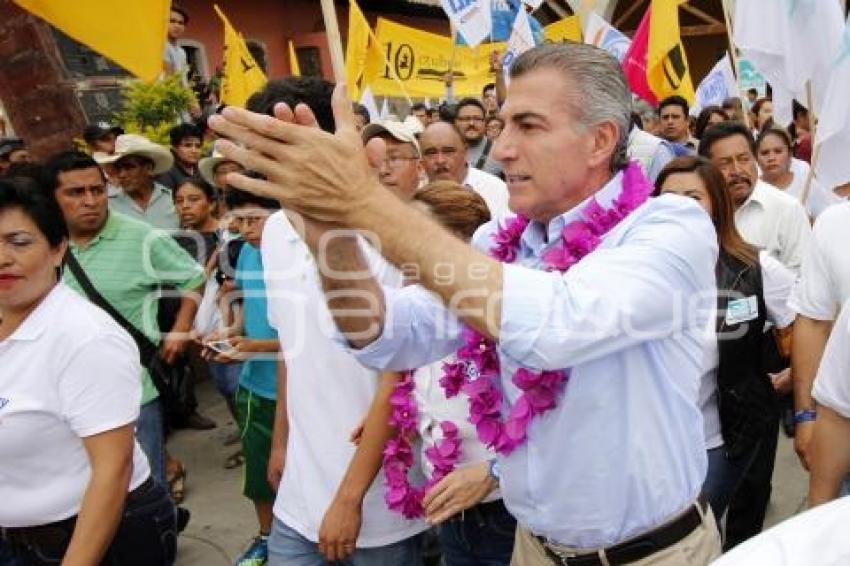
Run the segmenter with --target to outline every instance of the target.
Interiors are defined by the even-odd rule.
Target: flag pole
[[[744,108],[744,101],[746,97],[745,93],[742,91],[740,83],[740,70],[739,61],[733,39],[731,19],[728,7],[728,0],[721,0],[722,7],[725,21],[729,48],[729,52],[735,77],[740,99],[741,99],[744,122],[747,128],[751,129],[749,117],[749,110]]]
[[[335,82],[339,83],[345,81],[345,67],[344,58],[336,11],[334,5],[333,0],[321,0],[321,5],[329,47],[330,54]]]
[[[811,188],[812,181],[814,177],[819,154],[819,149],[816,143],[816,116],[812,81],[808,80],[806,83],[807,106],[810,120],[810,135],[813,153],[812,154],[810,166],[806,181],[800,196],[800,201],[805,209],[806,204]]]

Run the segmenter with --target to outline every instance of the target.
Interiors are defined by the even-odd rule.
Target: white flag
[[[441,0],[441,4],[445,12],[454,26],[462,36],[465,42],[471,47],[475,47],[490,35],[492,26],[491,7],[491,0]]]
[[[366,86],[362,93],[359,103],[367,109],[370,115],[370,122],[376,122],[379,118],[379,113],[375,99],[369,86]]]
[[[605,20],[600,15],[595,12],[589,12],[585,20],[585,24],[583,32],[585,43],[594,45],[607,51],[621,62],[629,48],[631,44],[631,40]]]
[[[522,6],[518,11],[513,26],[511,34],[508,40],[503,58],[503,70],[505,77],[506,85],[509,81],[509,75],[510,69],[517,57],[535,46],[535,43],[526,11]]]
[[[721,105],[723,101],[727,98],[735,96],[739,96],[738,89],[728,52],[712,69],[705,77],[697,88],[695,94],[696,102],[691,108],[691,114],[696,115],[705,107],[711,105]]]
[[[390,115],[388,103],[388,98],[384,97],[381,109],[379,114],[381,121],[388,119]]]
[[[821,185],[829,190],[850,181],[850,159],[848,159],[848,147],[850,147],[850,88],[850,22],[845,28],[842,44],[829,72],[830,79],[825,95],[824,103],[818,115],[817,139],[816,140],[818,156],[815,165],[816,176]]]
[[[752,62],[773,88],[774,116],[776,122],[787,125],[791,120],[791,97],[795,98],[803,104],[807,104],[805,83],[811,79],[814,93],[815,110],[818,114],[825,96],[830,65],[838,49],[843,31],[843,11],[838,0],[778,0],[768,3],[752,0],[739,0],[736,4],[734,23],[734,40],[743,55]]]

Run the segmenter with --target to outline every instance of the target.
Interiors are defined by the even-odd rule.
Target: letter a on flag
[[[14,0],[20,7],[43,19],[72,38],[113,61],[137,77],[150,81],[155,80],[163,72],[163,53],[166,42],[170,0],[127,0],[119,2],[106,2],[102,0],[77,0],[73,1],[41,0]]]
[[[214,8],[224,24],[224,70],[221,89],[221,101],[228,105],[243,107],[250,96],[262,88],[267,83],[267,78],[249,51],[241,35],[235,30],[221,10],[214,4]]]
[[[441,0],[441,4],[452,23],[469,46],[475,47],[491,34],[492,22],[492,11],[491,0]]]

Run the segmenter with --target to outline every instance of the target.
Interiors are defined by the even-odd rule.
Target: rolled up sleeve
[[[451,312],[443,306],[438,297],[419,286],[410,286],[400,289],[384,288],[386,308],[385,322],[380,337],[362,349],[354,349],[344,343],[361,364],[377,369],[398,370],[418,368],[441,359],[461,346],[461,324]],[[344,337],[340,335],[339,339],[345,341]]]

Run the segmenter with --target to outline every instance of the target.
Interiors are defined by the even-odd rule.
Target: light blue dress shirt
[[[525,527],[553,542],[579,548],[606,547],[651,530],[687,509],[698,497],[706,472],[702,418],[697,403],[699,380],[707,368],[709,347],[714,341],[713,320],[716,303],[715,265],[717,258],[717,236],[708,215],[689,198],[667,195],[648,201],[605,236],[598,249],[564,274],[543,271],[541,256],[566,223],[576,219],[583,204],[552,220],[547,227],[532,221],[523,234],[517,263],[505,266],[499,354],[502,366],[502,386],[509,402],[514,402],[520,393],[510,380],[518,366],[539,369],[571,368],[571,377],[556,408],[531,423],[526,444],[501,459],[501,492],[508,509]],[[418,367],[442,358],[460,346],[460,323],[433,294],[418,286],[386,290],[387,316],[382,336],[355,354],[362,363],[384,370]],[[621,179],[619,173],[594,196],[605,207],[620,193]],[[478,230],[473,245],[488,250],[496,224],[490,223]]]

